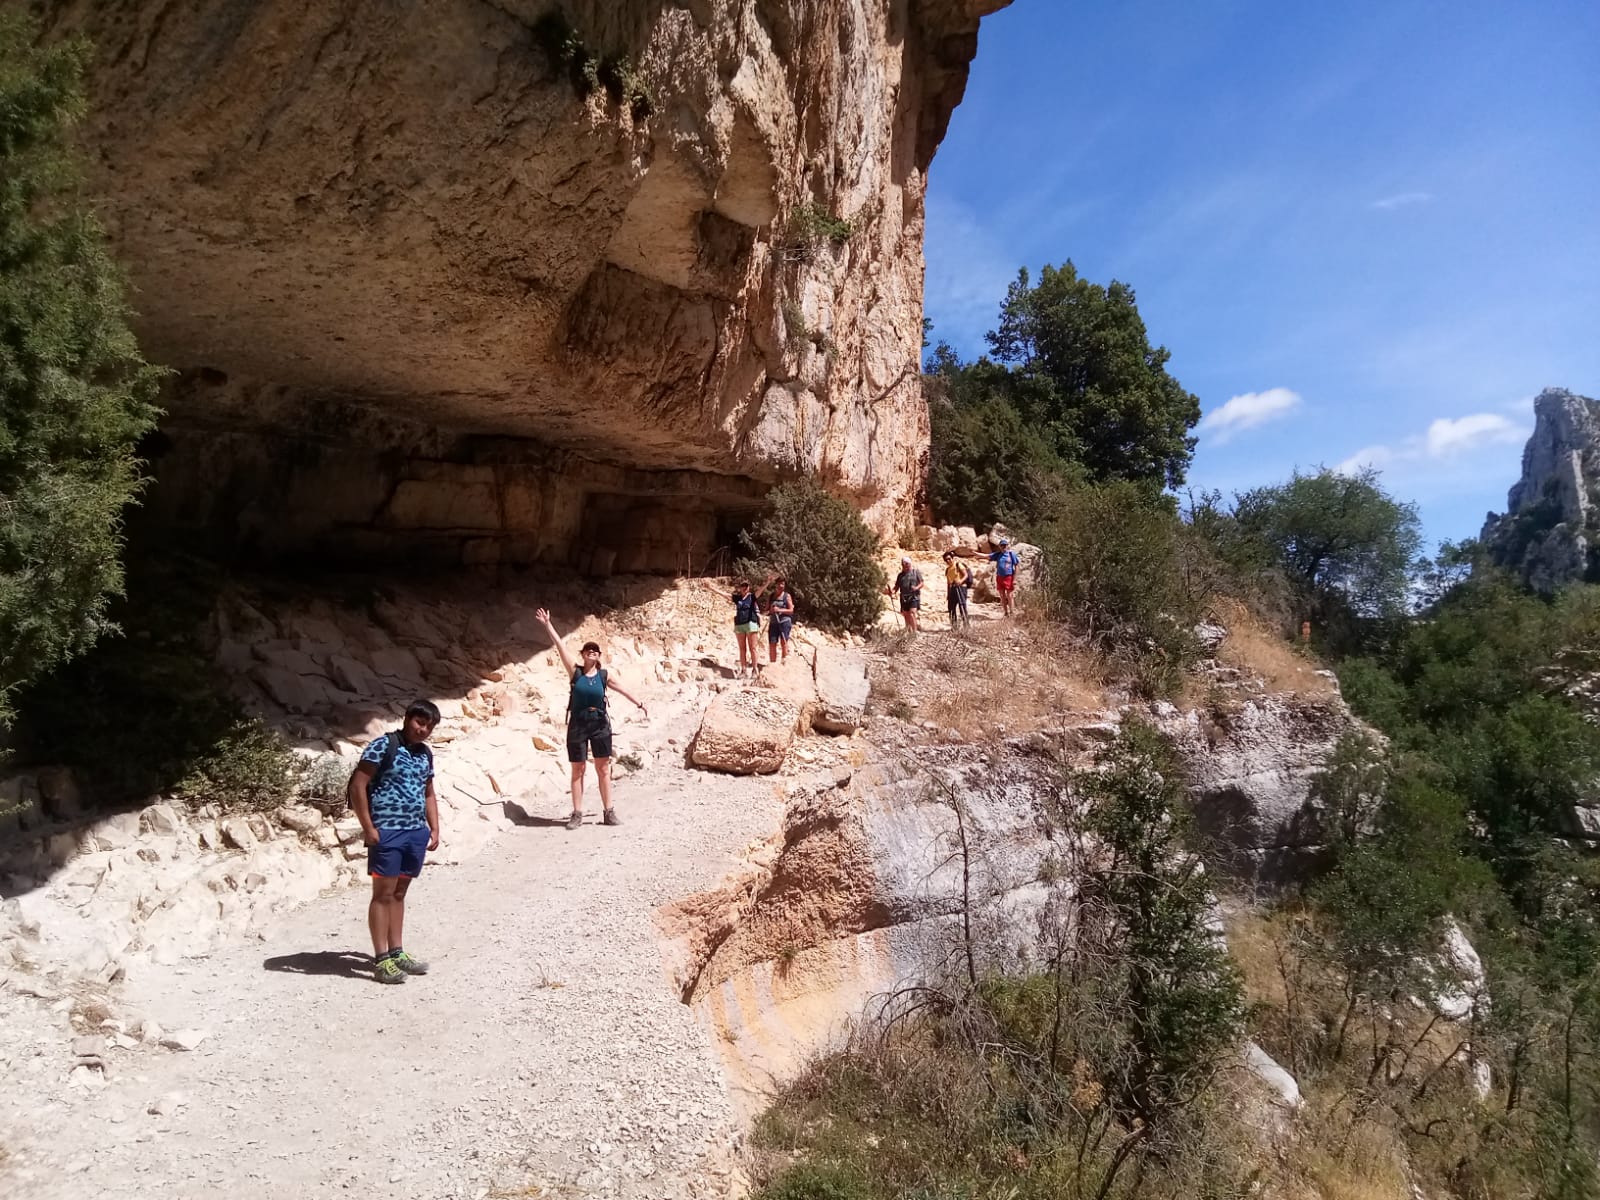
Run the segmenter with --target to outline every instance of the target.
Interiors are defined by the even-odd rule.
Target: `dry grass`
[[[1285,1182],[1279,1195],[1285,1200],[1413,1200],[1413,1192],[1405,1167],[1407,1156],[1405,1144],[1390,1128],[1369,1122],[1351,1126],[1325,1112],[1313,1112],[1303,1124],[1301,1137],[1290,1149],[1284,1167]]]
[[[1288,933],[1289,916],[1281,911],[1268,912],[1251,907],[1244,907],[1227,914],[1224,918],[1227,947],[1242,976],[1247,998],[1252,1002],[1282,1009],[1287,1001],[1285,986],[1280,964]]]
[[[873,691],[883,710],[932,721],[971,740],[992,736],[999,725],[1008,733],[1059,728],[1067,714],[1098,712],[1107,706],[1102,668],[1096,657],[1059,629],[1044,622],[980,622],[968,633],[930,632],[894,643],[893,652],[873,665]]]
[[[1285,640],[1275,631],[1265,626],[1242,606],[1231,601],[1219,606],[1218,615],[1230,633],[1218,652],[1219,662],[1262,678],[1270,692],[1293,692],[1308,696],[1331,696],[1338,690],[1332,680],[1316,673],[1324,665]]]

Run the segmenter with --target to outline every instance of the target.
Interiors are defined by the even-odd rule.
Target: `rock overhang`
[[[85,30],[99,46],[87,136],[106,223],[136,287],[137,327],[152,359],[229,380],[234,403],[215,406],[216,388],[175,387],[168,408],[190,444],[267,391],[300,405],[397,411],[446,440],[487,439],[568,453],[613,469],[725,477],[728,503],[747,503],[777,477],[814,472],[857,501],[881,529],[905,524],[915,503],[928,424],[919,381],[924,171],[964,84],[980,15],[1003,5],[992,0],[852,5],[820,0],[573,1],[558,8],[595,61],[629,61],[650,92],[649,113],[596,89],[586,96],[539,41],[549,3],[441,3],[395,8],[285,0],[158,7],[60,0],[47,9],[48,31]],[[844,222],[848,237],[821,236],[805,222],[811,212]],[[267,419],[273,439],[297,434],[305,422]],[[396,438],[369,447],[392,455]]]

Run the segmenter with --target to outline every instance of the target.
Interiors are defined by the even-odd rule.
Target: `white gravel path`
[[[170,1030],[199,1027],[210,1035],[196,1051],[110,1050],[104,1087],[69,1086],[70,1051],[62,1050],[65,1016],[38,1005],[6,1014],[38,1025],[36,1051],[14,1030],[8,1066],[29,1079],[0,1098],[0,1191],[11,1200],[112,1197],[320,1197],[372,1192],[427,1198],[530,1196],[692,1197],[727,1194],[735,1133],[715,1050],[664,974],[652,913],[659,904],[716,882],[751,844],[779,828],[783,805],[773,781],[710,776],[662,762],[616,786],[622,828],[602,828],[591,777],[588,824],[572,834],[560,827],[561,811],[539,811],[464,866],[429,869],[412,889],[406,947],[433,964],[432,975],[385,988],[366,978],[365,893],[332,894],[292,914],[265,941],[236,945],[204,961],[143,969],[122,989],[126,1003]]]

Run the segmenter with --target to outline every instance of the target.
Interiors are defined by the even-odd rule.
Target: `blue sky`
[[[1372,462],[1394,495],[1418,502],[1429,539],[1473,535],[1516,477],[1535,392],[1555,385],[1600,398],[1600,2],[1549,0],[1528,4],[1402,0],[1324,6],[1244,0],[1125,0],[1121,4],[1018,0],[985,21],[966,97],[931,168],[927,226],[927,312],[939,337],[975,358],[1016,269],[1072,260],[1087,278],[1130,282],[1153,341],[1173,351],[1169,370],[1201,399],[1205,416],[1189,483],[1230,492],[1286,477],[1293,468]]]

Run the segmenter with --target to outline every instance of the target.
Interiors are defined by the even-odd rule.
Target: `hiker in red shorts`
[[[1003,537],[998,540],[999,549],[988,556],[995,565],[996,573],[995,584],[1003,606],[1003,616],[1012,616],[1017,569],[1019,562],[1019,556],[1009,548],[1009,539]]]

